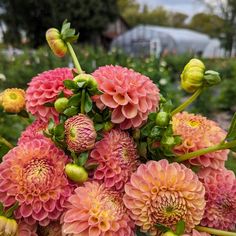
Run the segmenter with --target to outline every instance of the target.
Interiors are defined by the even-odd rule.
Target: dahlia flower
[[[202,220],[201,225],[215,228],[225,230],[235,230],[236,224],[236,179],[234,173],[231,171],[226,169],[218,170],[214,170],[210,168],[205,168],[198,173],[199,178],[203,183],[206,190],[206,206],[204,215]]]
[[[18,145],[21,145],[19,144],[23,143],[33,140],[31,139],[36,139],[47,138],[43,135],[43,131],[47,128],[48,122],[45,122],[41,120],[37,120],[35,121],[25,129],[26,130],[22,132],[20,138],[18,140]]]
[[[78,235],[85,236],[101,236],[105,235],[128,236],[134,236],[134,224],[127,214],[126,209],[123,204],[122,199],[119,193],[114,191],[109,190],[104,187],[104,185],[100,185],[96,182],[86,182],[83,187],[78,187],[73,195],[69,197],[68,201],[70,205],[64,215],[63,220],[64,223],[62,229],[63,233],[68,234]]]
[[[112,110],[111,121],[116,124],[120,124],[120,129],[128,129],[132,127],[136,128],[142,125],[147,119],[149,113],[155,111],[159,104],[159,90],[153,82],[147,77],[141,74],[130,69],[125,68],[120,66],[114,66],[104,66],[99,68],[92,74],[97,81],[99,89],[105,94],[95,97],[95,101],[96,101],[99,108],[103,107],[100,105],[106,106]]]
[[[172,120],[173,130],[174,134],[181,136],[183,141],[181,145],[179,145],[174,148],[174,152],[179,155],[205,148],[218,144],[225,138],[226,132],[218,126],[218,124],[200,115],[190,114],[186,112],[182,112],[175,115]],[[190,164],[205,167],[210,167],[216,169],[223,168],[229,152],[229,150],[221,150],[215,152],[209,153],[193,158],[188,161]]]
[[[92,149],[94,146],[96,138],[96,132],[93,123],[93,121],[85,115],[83,114],[79,114],[77,115],[72,117],[66,120],[65,125],[65,130],[66,142],[69,150],[77,152],[83,152]]]
[[[18,229],[17,236],[38,236],[37,232],[36,234],[37,229],[37,225],[36,224],[30,225],[25,222],[25,221],[20,220],[19,222],[18,220]]]
[[[19,203],[19,207],[15,212],[16,219],[24,219],[26,223],[31,225],[38,222],[41,225],[45,226],[52,220],[54,221],[58,219],[63,211],[65,202],[72,192],[72,188],[67,179],[64,173],[64,168],[67,161],[67,157],[62,150],[58,149],[53,143],[45,139],[34,139],[30,142],[22,143],[8,152],[3,158],[3,161],[0,165],[0,200],[6,208],[17,201]]]
[[[12,88],[4,90],[1,96],[1,104],[4,110],[5,111],[11,113],[18,113],[24,109],[25,107],[25,91],[21,89],[15,88]]]
[[[73,79],[73,75],[71,69],[67,68],[59,68],[44,72],[33,78],[29,84],[29,86],[26,91],[26,107],[28,111],[38,118],[46,122],[51,118],[58,119],[58,114],[54,107],[45,106],[46,103],[52,103],[56,101],[60,92],[64,92],[64,96],[68,96],[72,94],[72,92],[64,87],[63,81],[67,79]]]
[[[194,229],[193,229],[191,233],[182,235],[185,236],[209,236],[211,235],[205,232],[200,232]]]
[[[92,151],[90,155],[90,161],[98,163],[99,165],[95,171],[93,179],[104,183],[105,187],[109,188],[113,188],[117,190],[123,190],[125,184],[129,179],[131,175],[137,168],[139,164],[136,146],[133,140],[127,132],[116,129],[114,129],[105,134],[103,139],[95,144],[95,147]]]
[[[167,160],[161,160],[159,161],[150,161],[145,164],[141,164],[136,171],[131,176],[130,182],[125,185],[125,194],[123,200],[125,205],[130,211],[130,217],[134,220],[136,225],[140,226],[142,231],[147,232],[151,235],[159,235],[159,230],[158,232],[155,224],[159,223],[169,227],[174,231],[176,223],[180,220],[184,220],[186,224],[186,231],[188,232],[200,223],[204,212],[205,204],[204,196],[205,192],[203,185],[198,179],[197,175],[192,170],[181,164],[175,163],[169,164]]]

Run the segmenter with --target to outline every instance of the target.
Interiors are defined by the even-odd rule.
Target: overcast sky
[[[206,7],[202,4],[200,0],[135,0],[139,3],[142,4],[146,4],[148,5],[150,9],[154,8],[158,6],[162,6],[170,10],[175,11],[182,12],[187,14],[191,16],[198,12],[202,12],[206,10]]]

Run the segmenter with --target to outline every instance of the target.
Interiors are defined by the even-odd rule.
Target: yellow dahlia
[[[140,226],[142,231],[147,232],[151,235],[158,235],[160,234],[155,225],[158,223],[169,227],[173,230],[175,230],[175,226],[178,221],[183,220],[186,222],[186,231],[188,232],[200,223],[204,212],[205,204],[204,196],[205,192],[203,185],[198,179],[197,175],[192,170],[181,164],[175,163],[169,164],[167,160],[162,160],[160,161],[150,161],[145,164],[140,165],[137,170],[131,176],[130,182],[125,185],[125,194],[123,200],[125,205],[130,211],[130,217],[134,220],[136,225]]]
[[[10,88],[12,89],[7,89],[3,92],[1,100],[2,100],[2,104],[4,111],[11,113],[18,113],[24,109],[25,107],[25,91],[21,89],[15,88]]]
[[[174,152],[179,155],[195,151],[215,145],[220,143],[225,138],[226,134],[224,130],[219,127],[217,123],[206,118],[200,115],[191,114],[186,112],[182,112],[175,115],[172,120],[173,130],[174,134],[182,136],[182,144],[175,147]],[[188,161],[190,164],[205,167],[210,167],[216,169],[223,168],[228,155],[229,150],[221,150],[215,152],[209,153],[193,158]]]
[[[37,223],[44,226],[49,224],[52,221],[58,220],[64,210],[64,206],[67,199],[73,190],[64,173],[64,169],[68,159],[64,152],[56,147],[52,142],[45,139],[33,139],[32,141],[23,143],[9,151],[3,158],[3,161],[0,165],[0,200],[4,205],[6,207],[10,206],[17,201],[19,203],[19,207],[15,212],[15,217],[18,219],[23,219],[26,223],[31,225]]]
[[[64,223],[62,229],[63,233],[68,234],[84,236],[134,236],[134,224],[128,215],[125,207],[123,203],[122,198],[118,192],[112,191],[107,189],[102,185],[100,185],[96,182],[86,182],[83,187],[78,187],[75,192],[68,200],[69,204],[68,209],[65,213],[63,220]]]

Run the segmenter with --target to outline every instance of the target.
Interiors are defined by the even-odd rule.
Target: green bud
[[[204,77],[204,81],[206,82],[206,86],[212,86],[217,84],[221,82],[220,74],[218,72],[210,70],[208,70],[207,72],[206,70]]]
[[[185,67],[181,75],[181,87],[186,91],[190,93],[192,93],[196,91],[198,89],[203,86],[204,73],[205,67],[203,63],[200,60],[196,59],[192,59]]]
[[[166,112],[159,112],[158,114],[157,112],[156,119],[156,125],[160,127],[166,127],[169,123],[170,117],[168,113]]]
[[[88,173],[86,172],[85,168],[72,163],[68,163],[70,164],[67,164],[65,168],[65,172],[69,179],[77,183],[82,183],[86,181],[87,181],[88,177]]]
[[[163,232],[162,236],[177,236],[177,234],[175,234],[175,233],[171,231],[168,231],[164,233]]]
[[[48,43],[49,46],[55,55],[59,57],[64,57],[67,52],[67,46],[65,42],[61,39],[61,35],[58,29],[54,28],[51,28],[47,30],[46,35],[46,39]]]
[[[57,112],[59,113],[63,113],[63,112],[67,107],[69,100],[67,98],[63,97],[61,98],[59,98],[55,101],[54,106]]]
[[[85,82],[87,83],[88,88],[93,89],[97,89],[98,84],[97,83],[97,82],[93,76],[89,74],[81,74],[77,76],[73,79],[76,83]]]

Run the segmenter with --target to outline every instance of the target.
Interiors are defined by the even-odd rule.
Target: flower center
[[[195,128],[199,127],[200,126],[200,122],[198,121],[193,120],[189,120],[187,123],[190,127]]]
[[[14,93],[10,93],[9,95],[10,99],[15,100],[17,99],[17,95]]]

